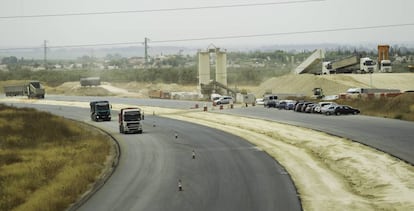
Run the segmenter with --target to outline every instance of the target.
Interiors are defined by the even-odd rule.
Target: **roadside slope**
[[[348,88],[355,87],[371,87],[371,81],[372,83],[372,87],[377,88],[385,88],[400,89],[401,91],[414,90],[414,74],[410,73],[398,73],[388,74],[376,73],[374,74],[348,74],[326,75],[318,75],[306,74],[296,75],[292,74],[271,78],[265,81],[252,92],[257,96],[262,96],[266,91],[270,90],[274,93],[301,93],[307,96],[313,95],[312,90],[317,87],[323,88],[325,95],[333,95],[345,92]]]

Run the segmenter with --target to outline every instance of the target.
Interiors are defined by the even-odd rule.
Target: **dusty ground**
[[[309,74],[295,75],[287,75],[279,77],[271,78],[261,84],[260,86],[253,90],[253,92],[256,96],[260,96],[268,90],[272,90],[273,93],[301,93],[307,96],[313,95],[312,90],[317,87],[323,88],[325,95],[335,95],[339,93],[344,93],[349,88],[356,87],[367,88],[371,87],[371,80],[372,82],[372,87],[377,88],[400,89],[401,91],[414,90],[414,73],[395,73],[391,74],[379,73],[373,74],[348,74],[326,75],[313,75]]]
[[[414,167],[386,154],[354,142],[315,131],[258,119],[254,119],[194,110],[182,110],[148,107],[143,107],[146,114],[154,113],[161,116],[193,122],[229,132],[244,138],[272,156],[282,164],[293,179],[301,198],[304,210],[414,210]],[[41,100],[30,100],[31,103],[63,105],[68,105],[82,107],[88,107],[88,103]],[[25,99],[8,98],[2,100],[7,101],[18,100],[22,102],[30,102]],[[117,109],[130,105],[114,104],[112,108]]]
[[[354,142],[322,133],[310,130],[257,119],[250,119],[194,110],[179,110],[143,107],[147,114],[155,113],[171,118],[179,119],[205,125],[236,134],[256,145],[279,161],[286,169],[293,179],[300,195],[305,210],[414,210],[414,167],[386,154]],[[311,96],[313,87],[322,87],[327,95],[340,93],[351,87],[369,87],[372,79],[372,87],[383,88],[394,88],[404,90],[414,90],[414,74],[410,73],[400,74],[346,75],[331,75],[325,76],[303,75],[288,75],[276,78],[272,78],[255,88],[250,88],[252,92],[259,96],[270,89],[275,93],[301,93]],[[55,88],[50,92],[77,95],[111,95],[131,97],[146,98],[149,89],[160,89],[168,91],[187,91],[192,92],[196,90],[196,86],[181,87],[175,84],[166,85],[160,84],[125,83],[119,84],[104,83],[100,87],[86,88],[80,87],[78,82],[69,82]],[[58,104],[85,107],[89,107],[87,103],[67,102],[55,102],[46,100],[30,100],[31,103]],[[18,100],[24,102],[30,102],[26,99],[6,98],[0,101],[9,101]],[[128,105],[113,105],[115,110]]]
[[[323,88],[325,95],[334,95],[345,92],[348,88],[355,87],[361,87],[366,88],[370,87],[381,88],[400,89],[401,91],[414,90],[414,73],[394,73],[390,74],[384,73],[376,73],[374,74],[351,74],[321,75],[317,76],[309,74],[296,75],[292,74],[279,77],[269,78],[257,87],[247,86],[237,86],[239,90],[246,89],[249,93],[253,93],[258,97],[262,97],[265,92],[270,90],[274,93],[299,93],[308,96],[313,96],[312,89],[318,87]],[[81,87],[79,81],[74,82],[67,82],[57,87],[46,87],[46,94],[53,94],[83,95],[94,96],[107,96],[114,95],[127,97],[148,98],[148,91],[158,89],[171,92],[197,92],[197,85],[190,85],[184,86],[176,84],[158,84],[134,82],[122,83],[113,83],[103,82],[101,86],[97,87]],[[23,81],[0,81],[0,87],[18,83]],[[231,88],[235,88],[235,85],[230,85]]]
[[[198,87],[194,86],[183,86],[176,84],[162,84],[142,83],[136,82],[120,83],[116,83],[102,82],[102,85],[98,86],[86,87],[81,87],[79,82],[66,82],[61,85],[57,87],[46,87],[46,93],[53,94],[62,94],[88,96],[115,96],[123,97],[148,98],[148,92],[151,90],[162,90],[168,92],[196,92]]]

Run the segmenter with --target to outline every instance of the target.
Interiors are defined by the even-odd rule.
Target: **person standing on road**
[[[178,140],[178,133],[176,131],[174,135],[176,140],[177,138]]]
[[[192,152],[192,159],[195,159],[195,154],[196,156],[194,149]]]

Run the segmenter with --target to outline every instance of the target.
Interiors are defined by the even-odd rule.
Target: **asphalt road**
[[[280,110],[272,108],[265,108],[261,106],[242,108],[238,104],[238,108],[233,109],[215,110],[215,112],[234,114],[249,117],[265,119],[313,129],[325,132],[334,135],[350,139],[369,146],[392,155],[409,163],[414,164],[414,122],[360,115],[334,116],[329,116],[301,113],[297,113],[292,111]],[[152,99],[114,98],[109,98],[111,102],[163,107],[176,108],[180,108],[184,109],[194,107],[195,104],[204,105],[205,102]],[[48,98],[59,100],[65,100],[72,99],[78,101],[89,101],[91,97],[82,97],[48,96]],[[109,99],[96,97],[95,99]]]
[[[238,137],[221,131],[202,126],[180,121],[149,115],[144,116],[144,134],[118,134],[116,112],[112,112],[113,120],[109,122],[90,122],[88,109],[70,107],[43,105],[23,105],[48,111],[56,114],[90,123],[98,126],[111,133],[119,140],[122,154],[118,168],[102,188],[85,203],[79,210],[181,210],[269,210],[301,210],[301,206],[294,186],[289,176],[279,164],[265,153],[258,150],[252,145]],[[178,182],[181,178],[184,191],[178,191]],[[196,159],[192,159],[192,150],[196,151]],[[173,137],[176,132],[179,138]]]
[[[316,114],[301,113],[290,111],[271,108],[265,108],[261,106],[234,109],[216,110],[218,112],[270,120],[313,129],[325,132],[334,135],[347,138],[369,146],[397,157],[409,163],[414,164],[414,123],[400,120],[365,116],[363,115],[354,115],[328,116]]]

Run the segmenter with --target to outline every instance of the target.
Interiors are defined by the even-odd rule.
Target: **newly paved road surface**
[[[296,194],[296,190],[289,176],[271,157],[240,138],[221,131],[198,125],[149,115],[144,116],[144,134],[119,134],[116,117],[117,113],[113,111],[113,120],[109,122],[100,122],[96,123],[89,120],[89,109],[75,108],[71,107],[42,105],[25,105],[83,121],[96,125],[111,133],[119,140],[122,153],[119,165],[115,172],[101,189],[86,202],[79,210],[143,210],[147,211],[156,210],[195,210],[199,211],[224,210],[301,210],[300,202]],[[181,178],[184,191],[178,191],[178,182]],[[196,159],[192,159],[192,150],[196,151]],[[176,132],[179,138],[173,137]]]
[[[414,165],[414,122],[403,121],[399,120],[374,117],[359,115],[354,115],[328,116],[317,114],[301,113],[285,110],[280,110],[272,108],[265,108],[262,106],[239,108],[235,109],[215,110],[218,112],[270,120],[289,124],[313,129],[326,132],[334,135],[347,138],[359,142],[390,154]]]
[[[215,110],[216,112],[240,115],[243,116],[270,120],[313,129],[326,132],[338,136],[347,138],[372,147],[384,152],[388,153],[409,163],[414,164],[414,122],[403,121],[399,120],[365,116],[361,115],[333,116],[327,116],[314,114],[298,113],[292,111],[280,110],[272,108],[266,108],[259,106],[243,108],[238,104],[234,109]],[[188,109],[194,106],[195,104],[204,105],[206,102],[183,101],[152,99],[109,98],[112,102],[151,106],[178,108]],[[73,99],[77,101],[88,101],[90,97],[77,97],[55,96],[50,96],[51,99],[62,100]],[[109,99],[107,98],[95,98],[98,99]]]
[[[95,123],[116,136],[120,141],[123,154],[121,158],[120,166],[104,187],[83,206],[80,210],[301,210],[292,182],[281,167],[265,153],[258,151],[251,145],[237,137],[212,129],[183,122],[146,115],[143,135],[118,135],[116,121]],[[414,123],[405,121],[371,117],[361,115],[337,116],[327,116],[264,108],[260,106],[244,108],[239,107],[234,109],[215,110],[214,112],[231,114],[264,119],[315,129],[363,143],[414,164]],[[86,102],[93,100],[108,99],[113,103],[122,103],[143,106],[152,106],[188,109],[196,104],[203,105],[203,102],[164,100],[149,100],[122,98],[48,96],[48,99],[81,101]],[[61,114],[74,119],[84,117],[83,121],[89,121],[88,109],[70,108],[62,107],[58,109],[49,107],[44,109]],[[178,179],[182,179],[184,191],[178,193],[177,188]],[[192,161],[190,152],[194,149],[198,157]],[[175,131],[180,135],[176,140],[173,135]],[[155,120],[156,127],[151,127]]]

